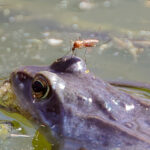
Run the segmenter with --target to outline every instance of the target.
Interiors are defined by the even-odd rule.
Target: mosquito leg
[[[87,48],[85,48],[84,55],[84,59],[86,64],[86,56]]]

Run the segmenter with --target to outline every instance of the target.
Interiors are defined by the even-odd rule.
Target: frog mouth
[[[16,113],[20,114],[24,116],[30,116],[30,114],[25,113],[27,114],[22,113],[24,112],[22,108],[21,108],[19,104],[15,93],[12,87],[12,84],[10,80],[6,80],[8,81],[4,81],[2,85],[0,85],[0,109],[5,111],[7,112]]]

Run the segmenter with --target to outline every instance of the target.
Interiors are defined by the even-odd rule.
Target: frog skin
[[[118,89],[107,82],[95,76],[87,70],[85,62],[80,58],[73,56],[66,56],[57,60],[51,66],[25,66],[20,68],[12,73],[10,79],[12,86],[12,88],[17,98],[18,102],[23,114],[29,119],[33,121],[38,125],[43,125],[51,129],[51,134],[54,139],[62,141],[58,149],[65,150],[150,150],[150,106],[147,104],[142,102],[142,99],[134,97]]]

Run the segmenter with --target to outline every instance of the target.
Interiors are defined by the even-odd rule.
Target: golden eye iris
[[[48,94],[49,96],[50,89],[49,85],[46,80],[47,79],[42,78],[44,77],[38,76],[40,77],[36,77],[33,82],[32,85],[32,94],[34,98],[38,100],[47,98]]]

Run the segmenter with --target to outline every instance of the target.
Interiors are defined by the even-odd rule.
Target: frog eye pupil
[[[46,91],[46,87],[44,87],[40,81],[36,81],[32,84],[32,88],[34,92],[41,92],[46,93],[43,91]]]

